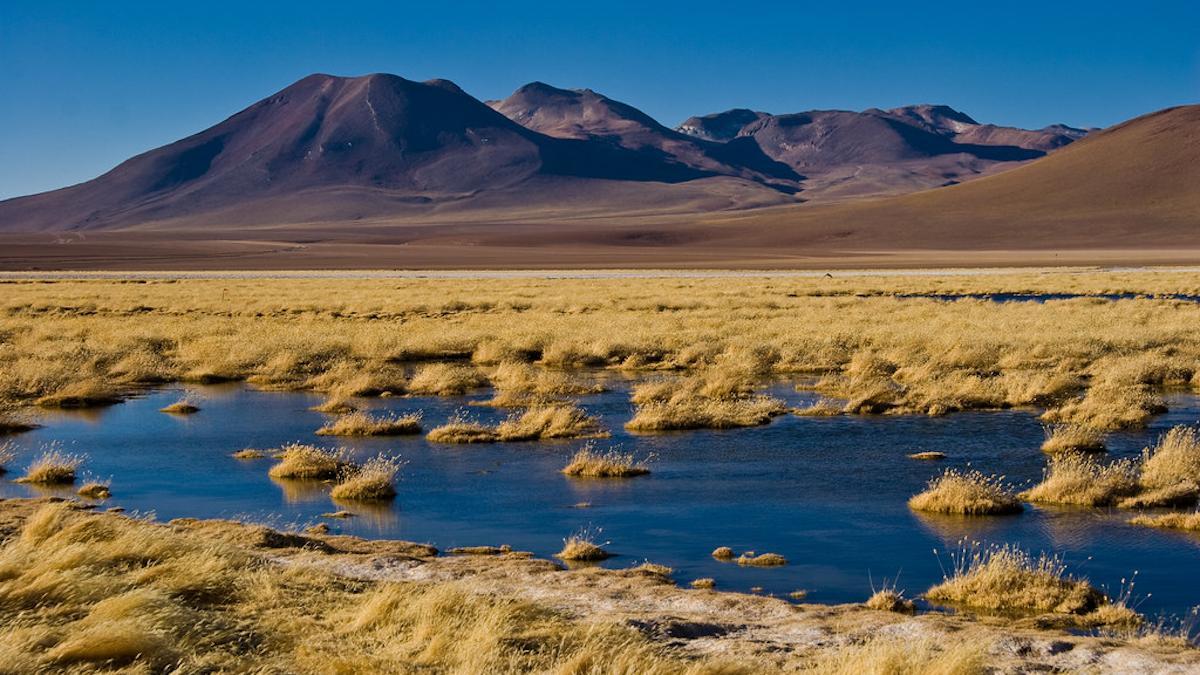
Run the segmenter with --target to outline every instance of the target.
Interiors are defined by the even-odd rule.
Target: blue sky
[[[947,103],[985,122],[1034,127],[1060,122],[1081,126],[1104,126],[1166,106],[1200,101],[1200,3],[1192,1],[933,3],[930,11],[905,11],[912,3],[721,3],[529,2],[513,3],[293,2],[75,2],[1,0],[0,21],[0,199],[89,180],[132,155],[194,133],[310,73],[357,74],[388,71],[411,79],[448,78],[480,99],[499,98],[533,79],[564,87],[588,87],[636,106],[672,127],[688,116],[743,106],[778,113],[818,108],[860,109],[923,102]]]

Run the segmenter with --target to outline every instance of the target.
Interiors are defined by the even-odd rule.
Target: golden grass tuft
[[[736,559],[737,564],[742,566],[765,567],[772,567],[783,566],[787,564],[787,560],[784,556],[774,553],[764,553],[756,556],[753,552],[745,552]]]
[[[105,481],[87,481],[77,492],[78,495],[87,499],[102,500],[110,498],[111,494],[110,483]]]
[[[196,413],[200,411],[199,407],[189,399],[185,398],[159,409],[159,412],[172,414],[187,415]]]
[[[266,457],[266,454],[260,450],[252,448],[246,448],[230,454],[232,458],[245,460],[254,459],[260,459]]]
[[[598,419],[587,414],[582,408],[567,404],[559,404],[529,408],[523,412],[512,415],[495,427],[469,420],[464,413],[458,413],[445,424],[430,431],[426,438],[432,442],[447,443],[474,443],[504,441],[509,442],[538,440],[542,439],[604,437],[609,434],[600,428]]]
[[[84,460],[83,456],[65,453],[59,450],[49,450],[44,453],[29,466],[24,476],[17,479],[17,482],[24,483],[48,485],[68,485],[75,482],[77,470],[82,464]]]
[[[495,429],[501,441],[514,441],[565,438],[603,437],[609,435],[600,427],[598,418],[588,415],[581,407],[567,404],[532,407],[519,415],[510,416]]]
[[[633,454],[622,454],[613,449],[606,452],[597,452],[590,443],[578,451],[572,458],[570,462],[562,471],[565,475],[577,477],[602,478],[621,478],[645,475],[651,472],[644,462],[639,462],[635,459]]]
[[[904,597],[903,592],[890,587],[886,587],[873,593],[871,597],[866,601],[865,606],[870,609],[891,612],[909,614],[915,613],[916,607],[914,601]]]
[[[1085,506],[1101,506],[1114,505],[1123,499],[1138,493],[1138,467],[1134,461],[1122,460],[1104,464],[1091,457],[1078,453],[1065,453],[1050,457],[1041,483],[1022,493],[1021,498],[1034,503]]]
[[[1200,434],[1197,429],[1184,426],[1176,426],[1161,437],[1153,448],[1146,449],[1143,453],[1140,481],[1145,488],[1167,488],[1185,483],[1196,484],[1200,483]]]
[[[318,429],[315,433],[319,435],[344,436],[375,436],[419,434],[421,430],[422,413],[414,413],[403,415],[392,414],[380,416],[373,416],[363,412],[356,412],[341,416]]]
[[[1103,452],[1105,448],[1103,431],[1088,427],[1070,424],[1062,424],[1045,427],[1046,438],[1041,447],[1042,452],[1054,454],[1065,452]]]
[[[99,379],[88,379],[71,382],[51,392],[38,397],[34,402],[39,406],[49,408],[85,408],[98,407],[116,404],[123,400],[113,387]]]
[[[565,538],[562,550],[555,556],[565,561],[590,562],[604,560],[612,555],[599,544],[595,543],[592,536],[586,533],[581,533]]]
[[[689,585],[694,589],[711,590],[715,588],[716,584],[715,580],[712,578],[698,578],[691,581]]]
[[[380,455],[369,460],[358,467],[344,471],[339,481],[333,488],[330,494],[333,499],[351,501],[384,501],[396,497],[395,480],[401,466],[398,460]]]
[[[1109,603],[1108,599],[1085,580],[1075,578],[1067,574],[1065,566],[1059,558],[1045,555],[1034,557],[1015,546],[965,548],[954,557],[954,572],[942,582],[927,591],[925,595],[931,601],[997,612],[1046,613],[1085,615]]]
[[[411,394],[444,396],[461,395],[488,384],[487,378],[478,370],[472,366],[443,363],[435,363],[422,366],[414,373],[408,384],[407,389]]]
[[[487,443],[499,441],[499,435],[493,427],[467,419],[464,413],[459,412],[452,417],[446,423],[431,430],[426,437],[430,442],[453,444],[478,443]]]
[[[925,491],[911,498],[907,504],[914,510],[934,513],[968,515],[997,515],[1018,513],[1023,510],[1023,505],[1004,483],[1003,477],[989,476],[975,470],[967,471],[948,469],[941,475],[931,480]]]
[[[357,409],[350,401],[348,397],[340,395],[335,395],[329,397],[322,403],[312,407],[311,410],[324,413],[342,415],[354,413]]]
[[[733,560],[735,558],[736,554],[732,548],[724,546],[722,546],[715,549],[711,554],[712,557],[718,560],[725,561]]]
[[[570,397],[603,391],[603,387],[577,381],[564,373],[515,362],[502,362],[488,376],[496,390],[493,398],[480,404],[498,407],[529,407],[566,402]]]
[[[633,418],[624,427],[630,431],[647,432],[700,429],[721,429],[756,426],[768,423],[772,417],[785,412],[786,408],[780,399],[763,396],[741,399],[712,399],[699,397],[676,399],[663,402],[650,402],[639,405]]]
[[[926,461],[933,461],[945,459],[947,456],[944,452],[936,451],[923,451],[907,455],[911,459]]]
[[[1200,512],[1193,512],[1189,513],[1172,513],[1157,515],[1143,515],[1132,518],[1129,522],[1135,525],[1166,529],[1173,529],[1189,531],[1200,531]]]
[[[343,451],[319,448],[315,446],[293,443],[282,447],[280,456],[281,461],[269,469],[269,475],[274,478],[283,479],[318,480],[335,479],[344,471],[350,468]]]

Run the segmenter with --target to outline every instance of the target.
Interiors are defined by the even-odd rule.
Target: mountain
[[[78,232],[0,233],[0,268],[132,269],[499,268],[641,267],[808,268],[986,265],[1128,264],[1195,264],[1200,261],[1200,106],[1184,106],[1147,115],[1099,132],[1016,168],[958,185],[893,197],[830,203],[783,203],[781,193],[747,180],[717,176],[672,183],[543,175],[537,173],[516,183],[429,206],[373,188],[299,191],[190,216]],[[11,214],[34,197],[0,203],[0,224],[21,225]],[[505,128],[505,117],[498,125],[539,150],[547,137]]]
[[[569,90],[557,88],[540,82],[534,82],[523,86],[503,100],[487,102],[490,106],[524,127],[552,137],[605,143],[684,165],[702,171],[744,178],[766,183],[775,182],[779,187],[792,186],[803,177],[789,167],[768,157],[752,142],[712,142],[669,129],[638,109],[588,89]]]
[[[31,231],[124,227],[165,220],[211,216],[233,223],[303,219],[305,207],[321,218],[352,219],[470,202],[482,195],[508,194],[527,204],[538,201],[546,181],[572,184],[613,181],[671,184],[721,175],[715,167],[685,164],[658,153],[634,151],[617,144],[549,137],[515,123],[443,79],[417,83],[390,74],[358,77],[309,76],[200,133],[135,157],[90,182],[47,193],[0,202],[0,229]],[[676,192],[666,191],[658,198],[668,205]]]
[[[888,250],[917,249],[986,250],[990,249],[1035,250],[1162,249],[1182,252],[1200,249],[1200,104],[1161,110],[1092,134],[1039,160],[1002,173],[951,187],[884,199],[813,207],[766,209],[741,217],[710,219],[746,243],[786,247]]]
[[[685,120],[677,130],[705,140],[753,140],[767,156],[808,177],[803,185],[805,199],[825,200],[900,193],[953,184],[1037,158],[1082,137],[1087,132],[1062,126],[1036,131],[980,124],[967,115],[945,105],[917,105],[889,110],[872,109],[861,112],[822,110],[776,115],[740,109]]]

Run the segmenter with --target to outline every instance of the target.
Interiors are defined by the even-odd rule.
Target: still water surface
[[[1041,478],[1043,430],[1033,411],[962,413],[941,417],[779,417],[767,427],[633,436],[621,428],[632,414],[627,382],[612,378],[609,391],[580,399],[614,434],[596,444],[653,457],[651,475],[625,480],[573,479],[559,472],[582,441],[464,445],[429,444],[422,436],[337,440],[312,434],[329,417],[308,409],[322,400],[315,394],[265,392],[238,385],[189,388],[204,409],[191,417],[157,413],[157,409],[180,398],[180,388],[161,389],[101,411],[45,414],[40,428],[12,439],[19,454],[13,471],[0,482],[0,496],[29,496],[48,492],[11,482],[38,451],[52,442],[87,457],[83,474],[112,480],[112,504],[165,519],[180,517],[228,517],[287,527],[318,523],[320,514],[340,508],[329,500],[327,484],[279,483],[266,476],[272,460],[235,460],[229,454],[245,447],[270,448],[292,441],[344,445],[361,459],[384,451],[406,460],[396,501],[378,509],[348,506],[361,517],[330,523],[336,531],[362,536],[428,542],[439,547],[504,543],[548,558],[561,547],[562,537],[586,527],[596,532],[617,555],[603,564],[617,568],[649,560],[674,567],[679,582],[713,576],[720,588],[784,594],[805,588],[810,602],[858,602],[886,580],[899,576],[899,587],[915,595],[938,581],[960,539],[1015,543],[1029,550],[1060,553],[1071,568],[1114,593],[1135,570],[1142,612],[1181,615],[1200,603],[1195,571],[1200,568],[1200,536],[1127,526],[1128,511],[1030,507],[1018,516],[963,518],[933,517],[912,513],[904,502],[945,467],[971,467],[1003,474],[1020,487]],[[484,421],[498,421],[506,412],[468,404],[490,397],[484,392],[474,396],[375,399],[362,402],[372,410],[422,411],[427,431],[461,410]],[[1112,436],[1109,456],[1132,456],[1171,425],[1198,422],[1200,403],[1195,395],[1170,395],[1171,412],[1155,418],[1149,430]],[[715,561],[708,555],[716,546],[783,554],[791,563],[783,568],[753,569]],[[770,392],[802,406],[816,397],[780,382]],[[935,449],[949,455],[944,462],[917,462],[906,455]]]

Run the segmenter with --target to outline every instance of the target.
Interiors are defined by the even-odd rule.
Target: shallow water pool
[[[240,385],[188,388],[203,409],[197,415],[173,416],[156,411],[181,397],[181,387],[158,390],[101,411],[46,413],[38,420],[44,427],[11,438],[19,457],[0,485],[0,497],[57,493],[11,482],[34,456],[51,442],[88,457],[82,474],[112,480],[113,498],[106,503],[167,519],[186,516],[239,518],[285,527],[317,523],[321,514],[346,506],[360,517],[329,522],[336,532],[426,542],[442,547],[504,543],[548,558],[559,549],[565,536],[589,528],[617,555],[603,565],[622,568],[647,560],[675,567],[678,582],[713,576],[719,588],[785,594],[804,588],[810,602],[860,602],[887,580],[915,595],[940,580],[960,539],[1015,543],[1029,550],[1059,553],[1073,570],[1115,594],[1135,570],[1141,611],[1181,615],[1200,603],[1193,572],[1200,567],[1200,536],[1127,526],[1128,511],[1031,507],[1017,516],[956,518],[916,515],[905,502],[945,467],[967,467],[1003,474],[1020,487],[1041,478],[1043,429],[1034,411],[960,413],[942,417],[779,417],[766,427],[633,436],[621,429],[632,413],[626,380],[608,377],[609,391],[581,398],[582,406],[600,417],[614,436],[595,443],[652,458],[651,475],[625,480],[575,479],[559,472],[583,441],[457,445],[429,444],[422,436],[358,439],[318,437],[312,433],[330,417],[308,409],[322,400],[317,394],[262,392]],[[236,460],[230,454],[245,447],[270,448],[292,441],[345,446],[361,459],[384,451],[406,460],[396,501],[380,508],[333,504],[323,483],[274,482],[266,473],[273,460]],[[423,411],[426,431],[462,410],[483,421],[498,421],[507,411],[469,405],[490,396],[485,391],[473,396],[371,399],[361,401],[369,410]],[[1200,405],[1195,395],[1168,396],[1171,410],[1141,432],[1116,434],[1109,440],[1110,457],[1132,456],[1171,425],[1198,422]],[[717,546],[784,554],[790,563],[782,568],[756,569],[716,561],[708,555]],[[780,382],[770,392],[800,406],[817,398]],[[909,460],[908,453],[933,450],[947,453],[945,462]]]

